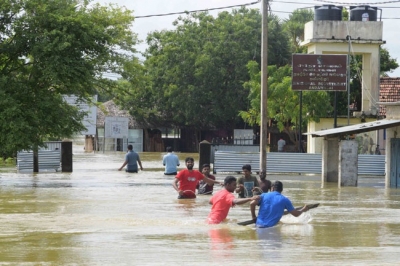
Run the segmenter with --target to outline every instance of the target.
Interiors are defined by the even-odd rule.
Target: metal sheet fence
[[[358,174],[361,175],[371,175],[376,176],[381,175],[385,175],[385,155],[374,155],[360,154],[358,157]]]
[[[322,154],[300,153],[277,153],[271,152],[267,154],[267,173],[282,173],[317,174],[322,174]],[[214,173],[230,172],[240,173],[244,164],[251,164],[253,172],[259,172],[260,168],[259,153],[248,153],[229,151],[215,151],[214,165],[213,169]],[[368,175],[379,176],[385,174],[385,155],[365,155],[363,154],[358,156],[358,175]]]
[[[59,171],[61,168],[61,141],[53,141],[51,142],[45,142],[46,147],[41,147],[38,153],[38,161],[39,171],[49,171],[47,170],[55,171]],[[22,151],[17,153],[17,171],[33,171],[33,151]]]
[[[39,150],[38,153],[38,161],[39,171],[48,170],[59,171],[61,167],[61,154],[59,150],[49,151],[51,150]],[[18,152],[17,157],[17,170],[20,171],[24,170],[27,171],[33,171],[33,152]]]
[[[243,153],[248,152],[253,153],[257,153],[260,151],[259,146],[260,145],[243,145],[223,144],[211,144],[211,157],[210,159],[211,163],[214,163],[215,157],[215,152],[220,151],[226,151]]]

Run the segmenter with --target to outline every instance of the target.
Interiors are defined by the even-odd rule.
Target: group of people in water
[[[196,189],[198,194],[206,194],[211,195],[209,202],[212,206],[207,219],[208,224],[218,224],[224,221],[228,215],[230,208],[240,204],[244,204],[250,202],[250,210],[252,217],[257,227],[271,227],[277,224],[283,215],[285,209],[294,216],[297,217],[308,210],[307,205],[297,210],[288,198],[281,194],[283,190],[283,184],[279,181],[272,182],[266,179],[266,174],[261,172],[259,179],[251,174],[251,165],[245,164],[242,168],[243,176],[237,180],[235,176],[227,176],[223,182],[217,180],[210,172],[210,165],[206,164],[202,165],[202,171],[194,169],[194,159],[190,157],[185,158],[186,169],[178,171],[176,167],[180,166],[178,155],[174,154],[171,147],[167,147],[167,153],[163,158],[163,164],[165,167],[164,175],[175,175],[172,185],[178,194],[178,199],[191,199],[196,198]],[[124,164],[118,169],[121,170],[127,164],[126,172],[138,172],[138,164],[141,170],[143,170],[139,155],[132,150],[132,146],[128,144],[128,153],[126,154]],[[213,188],[216,183],[224,187],[213,195]],[[256,207],[260,207],[256,216]],[[233,194],[235,191],[239,195],[237,197]]]

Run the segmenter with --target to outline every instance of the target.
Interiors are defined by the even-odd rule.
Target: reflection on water
[[[210,228],[208,233],[210,238],[211,245],[210,247],[212,256],[214,261],[219,261],[222,263],[227,260],[231,258],[233,254],[232,254],[234,246],[233,242],[234,242],[231,231],[229,228]]]
[[[67,264],[86,265],[172,265],[177,263],[187,265],[248,265],[252,263],[262,264],[303,265],[373,265],[396,264],[400,243],[400,190],[385,189],[383,177],[369,178],[360,178],[358,187],[337,188],[337,184],[329,183],[322,189],[319,176],[268,176],[273,180],[281,180],[284,185],[283,193],[290,198],[296,207],[319,202],[320,206],[296,218],[290,215],[284,216],[280,224],[272,228],[255,229],[254,225],[240,226],[235,223],[251,219],[248,205],[239,205],[230,210],[227,223],[218,225],[207,225],[205,221],[210,209],[209,196],[202,196],[189,200],[178,200],[176,191],[171,186],[173,176],[163,176],[162,153],[141,153],[144,170],[136,174],[117,171],[124,159],[124,153],[84,153],[82,147],[74,145],[74,173],[17,173],[14,168],[2,168],[0,174],[0,264],[59,265]],[[199,157],[195,154],[178,154],[183,167],[185,156]],[[222,181],[225,175],[217,174],[217,179]]]

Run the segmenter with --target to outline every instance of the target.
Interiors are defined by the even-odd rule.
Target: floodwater
[[[253,225],[240,226],[235,223],[251,219],[248,203],[231,209],[226,223],[210,226],[205,221],[210,209],[209,196],[201,196],[193,200],[177,200],[177,194],[171,185],[173,177],[163,175],[160,153],[141,153],[144,171],[134,174],[117,171],[124,159],[124,153],[84,153],[82,146],[74,146],[74,173],[17,173],[14,168],[0,168],[0,264],[16,265],[241,265],[399,265],[400,239],[400,190],[384,188],[384,177],[360,178],[358,187],[337,188],[335,183],[322,188],[319,176],[296,175],[288,176],[280,175],[268,176],[272,180],[282,180],[284,185],[283,193],[291,199],[295,206],[313,203],[320,203],[319,207],[297,218],[287,215],[283,217],[280,224],[272,228],[255,229]],[[187,154],[178,154],[181,160],[181,167]],[[227,175],[218,174],[216,179],[221,180]],[[188,154],[194,157],[198,163],[197,154]]]

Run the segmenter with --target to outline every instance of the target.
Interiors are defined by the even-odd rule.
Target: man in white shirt
[[[285,144],[286,146],[286,141],[281,138],[279,139],[277,145],[278,143],[278,152],[283,152],[284,150]]]
[[[172,150],[171,146],[166,148],[167,154],[163,156],[163,165],[165,166],[165,170],[164,174],[167,175],[176,175],[177,173],[177,166],[180,166],[180,164],[178,156],[173,153],[172,154]]]

